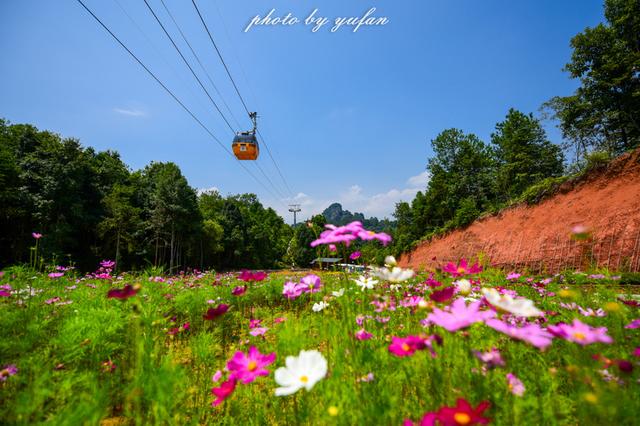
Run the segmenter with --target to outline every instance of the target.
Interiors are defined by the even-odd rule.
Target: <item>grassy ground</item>
[[[509,282],[501,272],[488,270],[478,276],[483,286],[503,286],[533,300],[538,308],[558,314],[547,316],[550,323],[571,322],[575,317],[590,325],[607,327],[615,343],[582,345],[556,338],[546,352],[512,339],[480,323],[452,334],[435,324],[426,328],[419,322],[427,317],[432,306],[401,307],[404,293],[422,294],[413,286],[426,280],[424,276],[406,281],[402,289],[392,290],[382,281],[375,289],[362,291],[349,277],[338,273],[322,273],[323,290],[288,301],[282,294],[284,281],[297,281],[305,274],[273,273],[264,281],[250,284],[244,296],[232,296],[232,288],[244,284],[232,275],[205,274],[152,280],[148,275],[127,275],[116,281],[66,276],[54,279],[18,268],[6,270],[0,284],[11,286],[11,295],[0,299],[0,368],[13,363],[19,370],[0,383],[0,420],[7,424],[51,423],[56,424],[319,424],[401,425],[405,418],[419,420],[424,412],[454,405],[457,398],[466,398],[473,406],[487,399],[492,405],[483,415],[499,425],[529,424],[564,425],[636,424],[640,406],[639,370],[624,374],[614,361],[607,369],[609,376],[603,375],[605,361],[592,358],[596,353],[611,360],[637,361],[632,352],[640,345],[640,330],[624,327],[639,316],[638,308],[618,302],[618,296],[632,292],[609,278],[593,279],[571,273],[554,277],[541,294],[526,277]],[[253,344],[263,353],[277,353],[269,375],[246,385],[238,384],[234,393],[218,407],[211,407],[212,375],[238,350],[246,352]],[[328,361],[328,375],[311,390],[284,397],[274,397],[274,370],[302,349],[318,349]],[[387,350],[392,336],[439,334],[443,339],[442,345],[435,345],[435,359],[425,350],[408,357],[396,357]],[[500,350],[506,366],[487,370],[472,351],[487,351],[494,347]],[[142,285],[136,296],[123,300],[106,297],[109,288],[121,288],[126,283]],[[606,309],[605,317],[585,317],[576,310],[561,307],[559,303],[575,303],[583,308]],[[377,312],[370,301],[391,295],[398,297],[396,309]],[[357,315],[371,315],[364,326],[374,337],[363,342],[355,338]],[[208,308],[223,302],[230,305],[229,311],[215,320],[205,321],[203,317]],[[514,373],[527,388],[522,396],[513,395],[507,383],[506,373]],[[260,319],[267,330],[263,336],[250,336],[249,319]],[[312,304],[324,299],[330,306],[319,312],[312,311]],[[436,276],[447,286],[453,279]],[[330,294],[344,288],[341,298]],[[372,381],[360,380],[372,372]],[[374,317],[389,317],[385,324]],[[430,289],[422,295],[429,301]]]

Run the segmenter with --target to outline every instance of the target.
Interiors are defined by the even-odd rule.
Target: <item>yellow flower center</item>
[[[403,351],[408,352],[410,350],[410,346],[406,343],[403,343],[401,347]]]
[[[305,375],[304,375],[300,377],[300,381],[303,383],[307,383],[309,380],[309,378]]]
[[[257,363],[254,361],[250,361],[247,368],[248,368],[249,371],[253,371],[256,370],[257,366]]]
[[[465,273],[466,269],[465,271],[465,268],[461,267],[458,267],[457,270],[458,273]]]
[[[470,416],[466,413],[459,412],[454,415],[454,419],[457,424],[460,425],[465,425],[469,424],[471,420]]]
[[[580,340],[581,341],[586,339],[586,337],[583,333],[579,332],[575,332],[573,336],[576,340]]]

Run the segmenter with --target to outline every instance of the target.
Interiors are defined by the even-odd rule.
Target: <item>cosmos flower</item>
[[[217,370],[212,377],[212,382],[217,383],[221,379],[223,374],[221,370]]]
[[[260,335],[264,335],[268,330],[268,328],[266,327],[257,327],[252,329],[250,329],[252,330],[248,333],[255,337],[259,336]]]
[[[341,290],[336,291],[332,291],[332,296],[336,297],[337,298],[342,297],[344,294],[344,288],[339,289]]]
[[[48,277],[54,279],[60,278],[65,275],[64,274],[63,272],[53,272],[48,274]]]
[[[458,293],[463,295],[466,296],[470,294],[472,289],[472,286],[470,281],[466,279],[461,279],[454,282],[453,283]]]
[[[590,344],[599,342],[606,343],[612,343],[613,339],[607,335],[607,327],[591,327],[588,325],[583,323],[577,319],[574,319],[571,325],[563,323],[548,326],[548,330],[554,335],[563,339],[577,343],[583,346]]]
[[[436,422],[438,419],[437,413],[432,412],[426,412],[418,423],[415,423],[409,419],[405,419],[402,426],[436,426]]]
[[[351,253],[349,257],[350,260],[356,260],[361,257],[361,253],[360,251],[356,251],[352,253]]]
[[[260,319],[250,319],[249,326],[250,329],[256,328],[260,326],[262,322],[262,320]]]
[[[371,339],[373,336],[374,335],[368,332],[363,328],[359,330],[355,333],[355,335],[356,339],[362,341]]]
[[[258,376],[266,376],[270,373],[265,367],[273,363],[276,357],[275,352],[268,354],[261,354],[255,346],[251,346],[247,355],[240,351],[237,351],[231,359],[227,363],[227,370],[231,373],[230,378],[237,380],[244,384],[252,383]]]
[[[137,293],[139,289],[139,285],[134,286],[127,284],[121,289],[116,288],[109,290],[107,294],[107,298],[114,298],[123,300],[129,298],[133,296]]]
[[[282,294],[289,299],[294,299],[300,296],[304,290],[304,287],[299,284],[294,282],[289,281],[284,283],[284,285]]]
[[[209,308],[206,313],[206,314],[203,315],[204,320],[213,320],[221,316],[227,312],[229,308],[229,305],[225,304],[219,304],[217,307],[213,308]]]
[[[254,272],[244,269],[246,270],[242,270],[238,277],[239,280],[247,282],[259,282],[264,280],[267,276],[267,274],[262,271]]]
[[[313,274],[309,274],[302,278],[300,282],[300,286],[304,292],[309,293],[316,293],[320,291],[322,286],[321,279],[318,275]]]
[[[304,387],[308,391],[312,389],[314,385],[325,377],[327,372],[327,362],[321,353],[315,350],[302,350],[297,357],[293,356],[286,357],[285,367],[278,368],[275,372],[275,381],[281,387],[275,388],[275,396],[281,396],[291,395]]]
[[[323,301],[319,301],[321,302],[316,303],[312,306],[312,310],[315,312],[319,312],[323,310],[328,307],[329,307],[329,304]]]
[[[493,348],[487,352],[473,351],[474,355],[489,368],[502,367],[506,364],[505,363],[501,355],[500,351],[495,348]]]
[[[636,319],[632,321],[630,321],[632,322],[625,326],[626,329],[636,329],[640,328],[640,319]]]
[[[542,314],[544,313],[536,308],[531,300],[524,298],[518,298],[514,299],[511,295],[507,294],[501,295],[495,288],[483,288],[482,291],[485,298],[493,307],[508,312],[517,316],[525,317],[538,316],[544,315]]]
[[[477,262],[471,266],[469,266],[467,260],[463,258],[459,261],[459,266],[452,262],[447,263],[442,269],[443,272],[448,273],[454,278],[461,277],[467,275],[476,274],[482,272],[482,268]]]
[[[545,350],[552,343],[553,335],[541,327],[537,324],[527,324],[521,327],[511,325],[497,319],[489,319],[484,322],[488,326],[515,339],[524,341],[542,350]]]
[[[408,336],[403,338],[401,337],[394,336],[391,343],[388,348],[389,352],[396,356],[400,357],[411,356],[418,350],[426,349],[427,345],[426,340],[418,336]]]
[[[233,288],[231,294],[235,296],[241,296],[246,293],[247,288],[246,284],[245,286],[237,286]]]
[[[37,240],[43,237],[43,234],[35,232],[33,232],[32,235],[33,238]]]
[[[466,306],[464,298],[458,298],[448,307],[443,310],[436,308],[433,311],[426,319],[432,323],[441,326],[450,332],[454,332],[460,329],[465,328],[477,322],[481,322],[496,316],[495,311],[480,311],[482,301],[473,302]]]
[[[373,271],[376,276],[386,281],[394,283],[399,283],[408,280],[414,276],[414,271],[410,269],[403,269],[397,266],[395,266],[390,269],[386,267],[380,268],[374,267]]]
[[[380,282],[370,277],[360,276],[359,279],[354,279],[355,282],[361,289],[363,291],[366,289],[373,289],[375,285],[379,283]]]
[[[488,401],[483,401],[475,408],[473,408],[466,399],[458,398],[454,407],[443,407],[436,413],[437,419],[442,426],[465,426],[477,424],[487,424],[491,421],[483,416],[484,411],[489,408],[490,404]]]
[[[435,302],[442,303],[447,301],[451,299],[453,296],[455,292],[455,287],[451,286],[442,289],[434,292],[430,294],[429,298]]]
[[[100,266],[106,269],[112,269],[115,265],[116,264],[115,261],[109,260],[104,260],[100,262]]]
[[[6,381],[8,377],[15,375],[19,371],[15,364],[11,364],[7,365],[0,370],[0,382],[4,382]]]
[[[517,378],[514,374],[508,373],[506,376],[508,387],[511,393],[517,396],[522,396],[525,391],[525,387],[522,381]]]
[[[511,281],[512,280],[516,280],[520,278],[521,276],[521,274],[520,273],[512,272],[506,276],[506,279]]]
[[[225,400],[234,392],[236,386],[237,380],[231,378],[226,381],[222,383],[220,387],[215,387],[211,389],[211,393],[217,398],[212,402],[212,406],[217,406],[221,404]]]

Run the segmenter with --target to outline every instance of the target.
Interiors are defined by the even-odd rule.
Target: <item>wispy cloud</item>
[[[141,109],[137,109],[131,108],[133,109],[123,108],[114,108],[113,111],[119,114],[128,116],[133,117],[143,117],[148,116],[148,112]]]
[[[200,188],[196,189],[196,193],[199,195],[201,195],[205,193],[209,193],[214,192],[220,193],[220,191],[218,187],[212,186],[214,187],[204,188]]]

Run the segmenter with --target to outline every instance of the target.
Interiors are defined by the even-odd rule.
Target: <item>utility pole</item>
[[[294,228],[297,224],[297,213],[301,211],[300,205],[294,204],[293,205],[289,205],[289,207],[290,207],[288,211],[293,213],[294,217]]]

